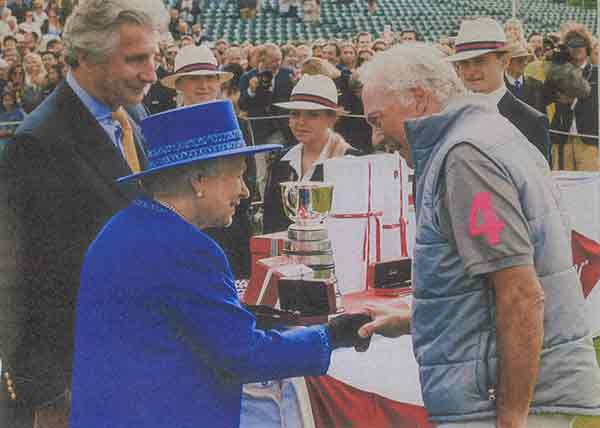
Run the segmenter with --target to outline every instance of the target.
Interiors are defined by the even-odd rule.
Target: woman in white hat
[[[323,171],[322,164],[325,160],[350,154],[357,155],[363,154],[346,142],[342,136],[332,130],[339,114],[344,111],[338,106],[337,89],[332,79],[323,75],[304,75],[293,89],[289,102],[275,103],[276,106],[290,111],[289,126],[294,136],[300,144],[294,146],[278,161],[272,166],[266,188],[264,204],[264,232],[268,233],[283,230],[291,223],[283,211],[280,193],[279,183],[286,181],[323,180]]]
[[[221,71],[218,68],[217,60],[211,50],[204,46],[186,46],[180,50],[175,59],[175,72],[172,74],[163,78],[160,82],[166,87],[177,90],[180,102],[178,104],[182,106],[186,106],[206,102],[213,101],[219,98],[220,94],[221,85],[232,78],[232,73]]]
[[[165,77],[160,82],[165,86],[178,91],[178,106],[186,106],[215,101],[221,97],[222,85],[233,78],[234,73],[219,70],[217,61],[212,51],[204,46],[186,46],[180,50],[175,59],[175,73]],[[222,228],[211,228],[206,231],[211,237],[221,245],[229,256],[234,273],[239,277],[249,277],[250,261],[249,242],[251,234],[251,228],[249,216],[250,200],[242,200],[235,213],[232,227],[226,229]],[[249,158],[247,163],[248,171],[247,177],[252,194],[256,193],[255,186],[255,162],[253,158]],[[247,126],[246,122],[237,118],[241,128],[246,132]]]

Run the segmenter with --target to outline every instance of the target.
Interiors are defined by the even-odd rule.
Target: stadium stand
[[[321,3],[321,24],[304,23],[300,18],[284,18],[280,16],[278,0],[263,0],[259,14],[255,20],[250,21],[240,20],[236,2],[221,3],[204,10],[201,18],[208,37],[214,40],[225,38],[231,43],[240,43],[246,40],[256,43],[272,42],[280,44],[292,41],[351,37],[360,31],[368,31],[378,38],[387,24],[394,30],[415,29],[425,41],[435,41],[441,36],[457,31],[461,20],[466,17],[481,16],[489,16],[503,23],[511,17],[512,2],[507,0],[453,0],[449,1],[433,0],[418,1],[410,0],[379,0],[377,11],[371,15],[367,14],[367,3],[357,1],[347,4],[326,0]],[[595,34],[596,28],[596,14],[594,10],[541,0],[520,1],[517,17],[523,21],[526,33],[536,31],[544,33],[558,30],[562,22],[575,21],[582,23]]]

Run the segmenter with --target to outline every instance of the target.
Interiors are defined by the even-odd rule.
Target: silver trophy
[[[333,285],[335,297],[335,311],[340,313],[344,310],[342,305],[341,296],[335,275],[335,269],[332,245],[328,237],[327,230],[322,221],[329,215],[332,207],[334,186],[329,182],[286,182],[280,183],[284,210],[289,219],[294,223],[288,227],[288,239],[284,244],[284,254],[291,258],[294,263],[306,265],[312,269],[312,277],[316,280],[327,280]]]
[[[304,264],[313,269],[315,278],[325,279],[329,278],[334,279],[334,263],[332,247],[323,221],[328,215],[331,210],[333,198],[333,183],[310,182],[284,182],[280,184],[282,192],[283,207],[286,214],[293,223],[288,229],[288,236],[289,240],[285,242],[284,253],[291,257],[295,263]]]

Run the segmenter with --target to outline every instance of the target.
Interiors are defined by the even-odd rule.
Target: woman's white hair
[[[446,106],[452,98],[462,95],[467,91],[457,75],[453,65],[444,59],[444,55],[437,49],[429,44],[421,43],[411,43],[396,46],[386,51],[378,52],[358,70],[359,78],[365,87],[378,88],[397,94],[400,99],[404,104],[409,104],[411,97],[409,90],[418,87],[426,89],[436,96],[442,107]]]
[[[86,55],[90,61],[97,63],[106,62],[113,49],[117,46],[119,39],[119,26],[126,23],[144,26],[160,31],[165,28],[169,18],[163,0],[82,0],[68,19],[65,26],[63,36],[65,51],[65,61],[74,68],[78,65],[78,55]]]
[[[224,172],[229,158],[217,158],[215,159],[205,160],[174,168],[166,169],[147,176],[141,179],[143,188],[151,195],[166,195],[170,196],[181,195],[189,193],[193,190],[191,186],[191,181],[199,176],[208,177],[214,177],[222,175]]]

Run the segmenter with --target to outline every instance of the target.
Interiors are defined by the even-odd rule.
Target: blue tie
[[[520,80],[516,80],[514,85],[516,89],[519,93],[522,88],[522,82]]]

